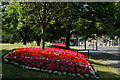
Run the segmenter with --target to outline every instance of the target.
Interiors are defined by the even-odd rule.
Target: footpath
[[[89,51],[89,55],[95,58],[95,60],[97,60],[103,64],[107,65],[109,69],[110,69],[115,73],[119,75],[120,75],[120,54],[119,50],[120,48],[114,47],[115,48],[111,47],[106,47],[98,48],[98,50],[97,51],[92,49],[93,48],[88,47],[86,51],[85,52],[84,47],[80,46],[71,46],[71,47],[79,50],[81,50],[77,52],[87,53],[86,54],[88,53],[88,49]]]

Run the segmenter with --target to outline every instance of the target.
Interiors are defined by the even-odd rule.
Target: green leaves
[[[18,25],[17,30],[19,30],[25,25],[21,22],[19,22]]]

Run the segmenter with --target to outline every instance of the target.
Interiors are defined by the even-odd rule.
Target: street
[[[88,53],[88,49],[89,51],[91,56],[96,58],[95,59],[95,60],[99,60],[105,63],[107,63],[107,66],[111,68],[110,69],[114,72],[118,74],[120,74],[119,71],[120,73],[120,47],[112,47],[108,46],[104,47],[98,47],[98,50],[96,51],[94,46],[94,50],[93,51],[93,46],[89,47],[91,46],[87,46],[87,50],[85,52],[84,47],[85,46],[71,46],[72,48],[76,48],[81,51],[78,52],[87,53]]]
[[[111,54],[120,56],[119,53],[120,55],[120,47],[113,46],[115,47],[110,46],[106,46],[104,47],[98,47],[98,51],[106,52],[107,53],[111,53]],[[96,51],[96,46],[92,47],[94,46],[87,46],[87,49],[85,50]],[[70,47],[76,48],[80,50],[84,51],[84,46],[72,46]]]

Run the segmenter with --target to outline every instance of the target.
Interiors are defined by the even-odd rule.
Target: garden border
[[[22,68],[22,66],[21,65],[16,65],[16,64],[10,62],[7,62],[4,60],[4,58],[7,54],[10,53],[11,51],[14,51],[15,49],[10,50],[8,53],[6,53],[2,56],[2,59],[4,62],[8,64],[12,64],[12,65],[20,68],[25,70],[37,71],[37,72],[45,72],[46,73],[47,72],[48,74],[51,74],[51,73],[49,73],[43,69],[43,71],[40,70],[36,70],[37,69],[37,67],[32,67],[32,69],[28,69],[26,68],[27,66],[24,65],[24,68]],[[91,67],[95,71],[95,76],[96,76],[96,78],[90,78],[90,79],[99,79],[100,78],[93,66],[91,65]],[[66,74],[66,75],[63,75],[63,72],[61,72],[62,74],[61,74],[62,76],[72,76],[72,73],[70,73],[71,75]],[[91,64],[91,62],[90,61],[88,61],[87,57],[86,60],[88,61],[88,63],[90,63]],[[60,75],[57,72],[55,75],[57,74],[57,75]],[[83,78],[83,79],[88,79],[88,78]],[[52,72],[53,75],[54,73]],[[17,64],[19,64],[17,63]],[[29,66],[28,66],[29,67]],[[33,69],[34,68],[34,69]],[[36,69],[35,68],[36,68]],[[57,71],[58,72],[58,71]],[[75,77],[76,77],[76,76]],[[78,76],[77,76],[78,77]]]

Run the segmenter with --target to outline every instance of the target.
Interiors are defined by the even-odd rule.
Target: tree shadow
[[[109,52],[114,51],[118,52],[118,50],[103,50],[106,51],[111,51]]]
[[[120,78],[120,76],[114,73],[105,71],[98,71],[100,70],[96,71],[99,73],[97,74],[101,74],[100,77],[100,79],[104,79],[102,80],[107,79],[119,80]],[[108,75],[109,75],[109,76],[108,77]]]
[[[99,52],[89,51],[89,55],[90,55],[92,59],[99,60],[99,59],[106,60],[120,60],[120,55],[116,55],[108,53],[103,52]],[[79,52],[86,55],[88,55],[88,52]]]
[[[4,50],[0,50],[1,53],[2,51],[2,56],[3,56],[8,53],[16,49],[9,50],[3,49]]]
[[[2,60],[3,63],[4,60],[3,59],[4,56],[10,52],[16,49],[12,49],[12,50],[6,50],[6,49],[0,50],[0,52],[2,55],[0,56],[0,60]],[[2,59],[1,59],[2,58]]]

